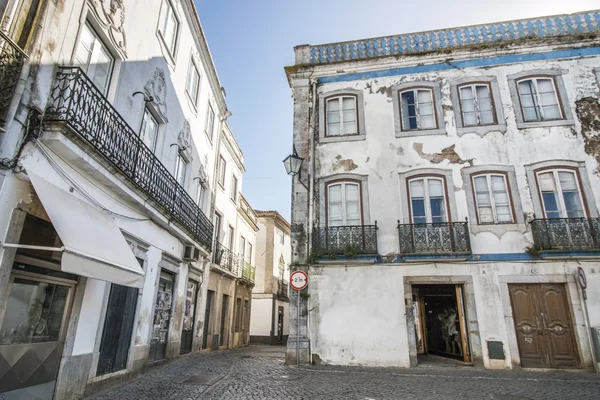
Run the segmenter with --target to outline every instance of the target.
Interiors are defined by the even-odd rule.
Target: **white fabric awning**
[[[61,269],[66,272],[127,286],[141,288],[144,280],[144,272],[111,216],[95,208],[28,170],[28,175],[40,200],[64,246],[61,263]]]

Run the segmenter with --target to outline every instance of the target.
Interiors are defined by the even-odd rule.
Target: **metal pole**
[[[300,316],[300,291],[297,291],[297,322],[296,343],[296,365],[299,365],[299,328],[300,324],[299,320]]]

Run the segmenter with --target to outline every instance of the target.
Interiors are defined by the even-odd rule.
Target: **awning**
[[[144,273],[138,262],[112,217],[106,213],[88,204],[33,173],[28,171],[28,175],[39,198],[63,244],[63,251],[61,263],[61,270],[75,274],[127,286],[141,288],[144,280]]]

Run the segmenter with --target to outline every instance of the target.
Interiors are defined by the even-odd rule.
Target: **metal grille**
[[[0,31],[0,127],[4,125],[6,121],[7,115],[22,68],[25,61],[28,57],[26,53],[21,50],[17,44],[13,42],[10,38]]]
[[[400,224],[398,221],[398,226],[401,254],[471,254],[471,247],[468,226],[468,222],[422,223],[424,224]]]
[[[129,126],[103,95],[87,77],[79,67],[59,67],[51,90],[50,103],[46,113],[47,120],[65,123],[90,144],[103,156],[168,212],[179,224],[184,229],[206,249],[210,251],[212,247],[212,239],[213,225],[185,190],[140,138],[138,134]]]
[[[313,235],[313,249],[317,254],[332,255],[378,254],[377,241],[377,224],[375,221],[375,225],[339,226],[331,227],[315,228]]]
[[[215,251],[213,255],[213,262],[218,265],[238,276],[240,272],[240,256],[234,253],[226,247],[219,242],[217,242],[215,247]]]
[[[542,250],[560,250],[564,251],[579,250],[591,250],[600,249],[600,218],[558,218],[554,219],[536,219],[531,222],[532,232],[535,246]]]

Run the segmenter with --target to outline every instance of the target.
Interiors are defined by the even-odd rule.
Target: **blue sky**
[[[226,89],[228,106],[233,114],[228,121],[244,153],[246,170],[243,180],[243,193],[253,207],[260,210],[276,210],[290,220],[291,179],[285,172],[282,161],[292,150],[292,105],[291,92],[282,67],[294,64],[293,47],[300,44],[317,44],[506,20],[586,10],[600,7],[596,0],[504,0],[485,5],[486,1],[445,1],[433,0],[416,2],[385,0],[307,0],[301,1],[275,0],[195,0],[222,85]]]

